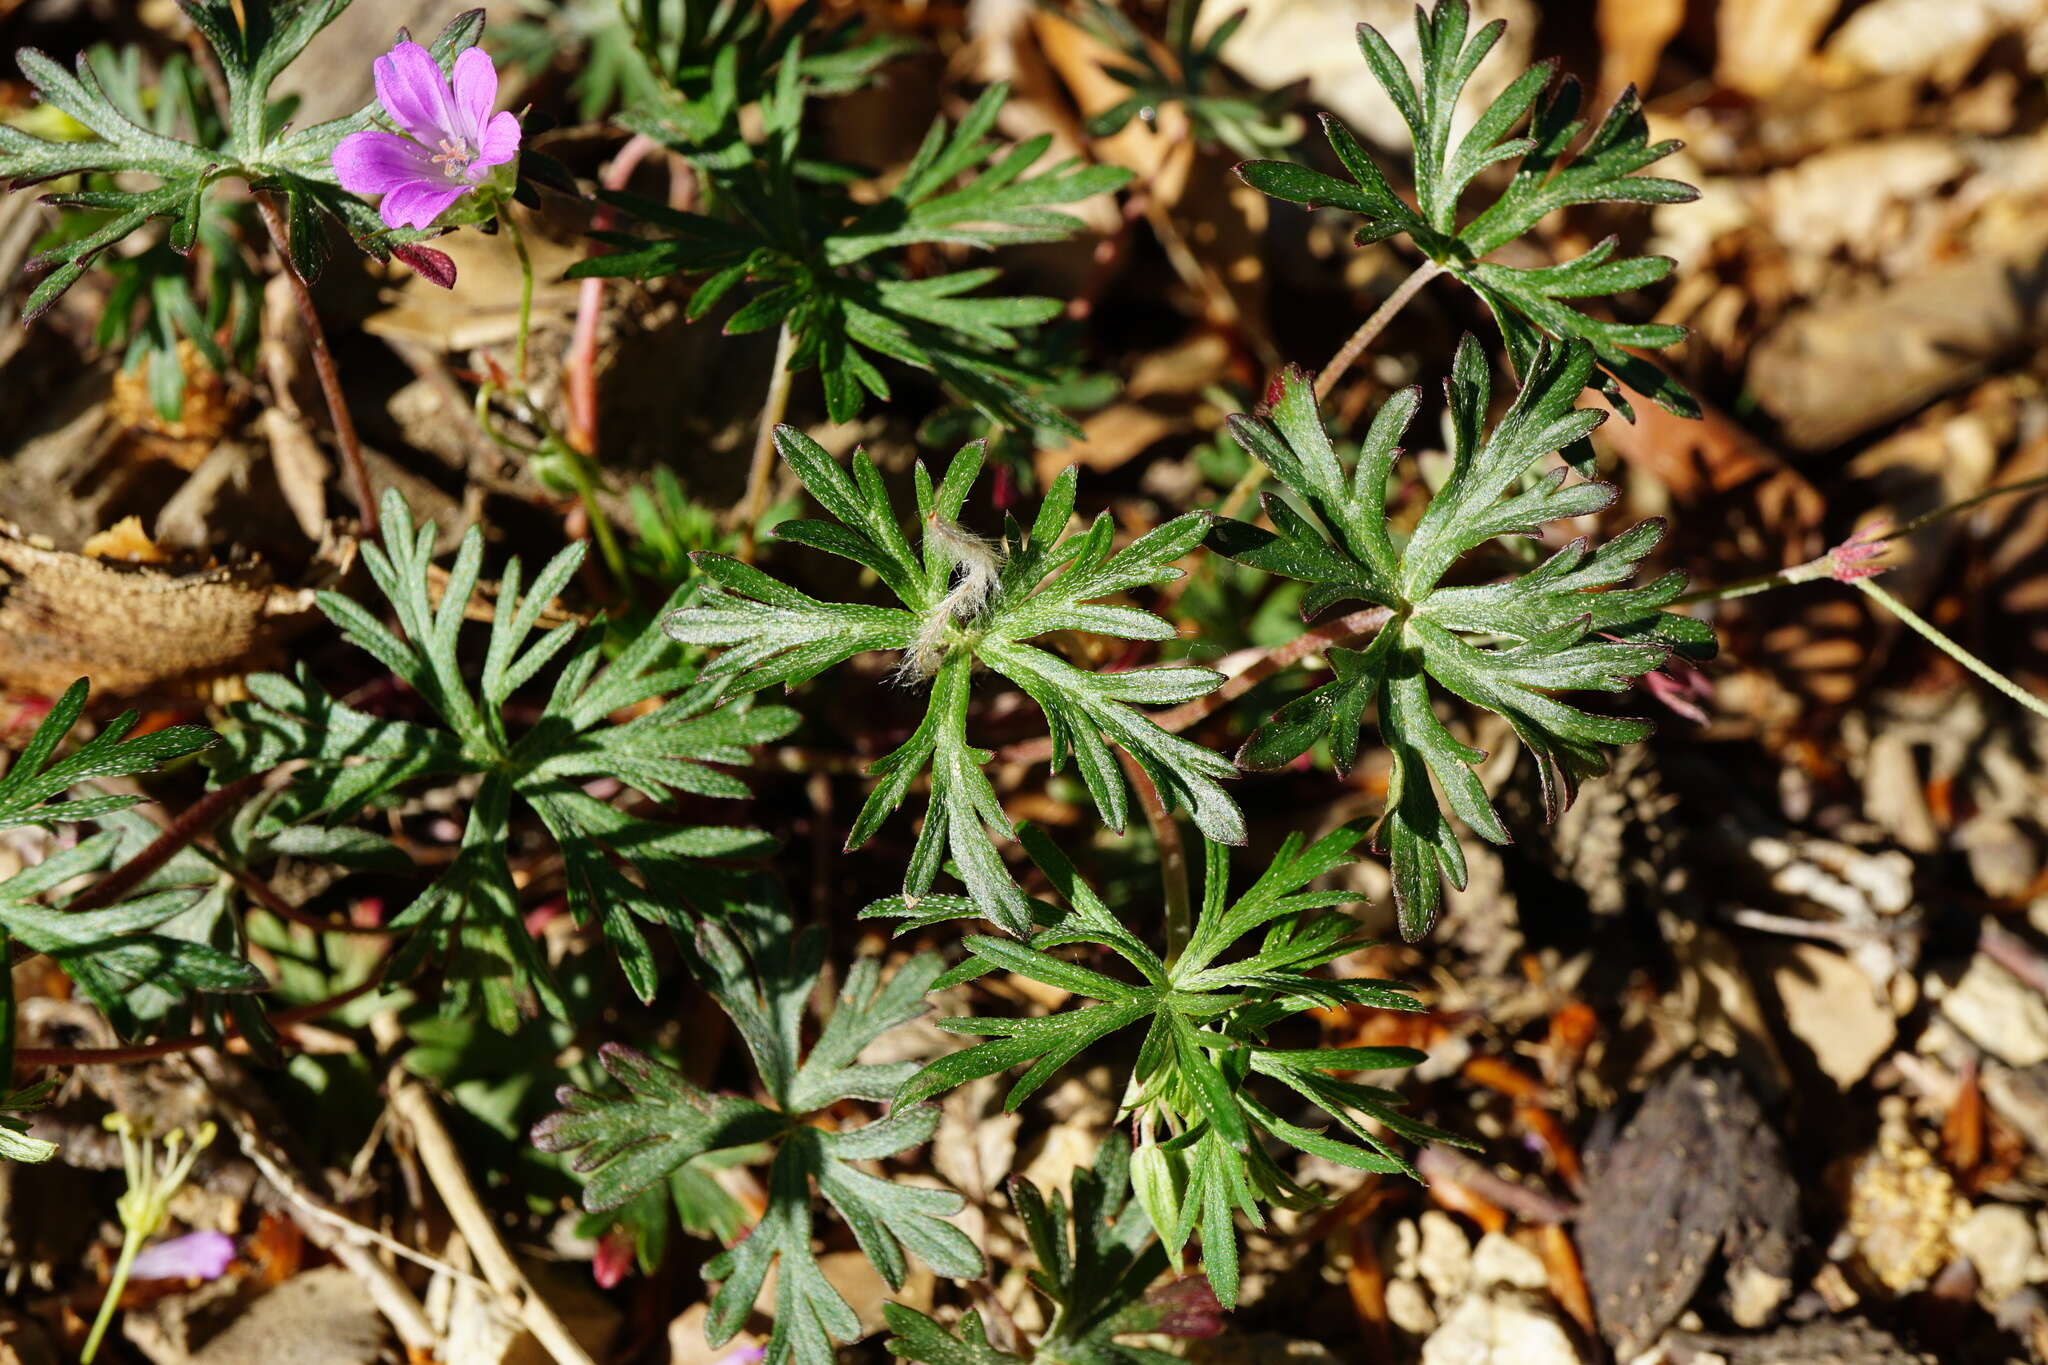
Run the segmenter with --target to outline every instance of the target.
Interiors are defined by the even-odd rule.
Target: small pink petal
[[[465,185],[448,186],[444,181],[437,183],[408,183],[387,194],[380,206],[381,217],[388,226],[427,229],[443,213],[471,189]]]
[[[380,129],[352,133],[337,145],[332,156],[332,165],[343,187],[354,194],[386,194],[405,185],[443,178],[427,152],[415,141]]]
[[[447,81],[426,47],[403,40],[372,64],[378,97],[388,114],[424,145],[436,147],[442,139],[460,136]]]
[[[452,71],[453,105],[459,129],[470,145],[480,145],[497,98],[499,78],[491,59],[482,49],[473,47],[456,56]]]
[[[134,1280],[194,1280],[209,1281],[219,1278],[233,1261],[237,1252],[234,1238],[217,1231],[200,1231],[153,1244],[137,1254],[130,1274]]]
[[[517,116],[507,110],[497,114],[489,120],[478,143],[478,154],[467,170],[473,178],[480,178],[481,172],[510,161],[517,155],[522,139],[522,130]]]

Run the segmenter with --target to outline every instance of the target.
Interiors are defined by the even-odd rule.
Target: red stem
[[[215,1045],[215,1039],[204,1034],[143,1044],[92,1048],[22,1048],[15,1051],[16,1065],[20,1067],[97,1065],[114,1065],[143,1061],[187,1052]],[[381,972],[359,984],[330,998],[278,1012],[270,1017],[272,1024],[281,1031],[327,1014],[376,988],[381,982]],[[227,1031],[227,1041],[239,1038],[239,1032],[231,1027]]]
[[[358,436],[348,407],[340,376],[309,289],[292,263],[286,226],[269,196],[260,192],[253,197],[279,258],[281,272],[291,283],[294,300],[307,336],[309,350],[329,415],[365,536],[374,536],[379,528],[377,510]]]
[[[271,769],[249,775],[205,795],[186,810],[137,855],[102,878],[90,888],[65,906],[69,913],[103,908],[119,902],[136,886],[164,865],[170,858],[208,832],[221,819],[248,798],[267,779]]]

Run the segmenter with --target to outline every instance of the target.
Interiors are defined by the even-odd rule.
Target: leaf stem
[[[1326,400],[1344,374],[1367,350],[1404,307],[1428,282],[1445,269],[1435,259],[1425,259],[1388,297],[1345,342],[1318,374],[1315,384],[1315,396],[1319,402]]]
[[[286,226],[269,195],[260,192],[253,197],[279,258],[281,272],[289,280],[299,316],[307,334],[309,350],[329,415],[365,536],[374,536],[378,530],[378,514],[357,432],[349,412],[338,369],[309,289],[292,263]]]
[[[1970,653],[1884,588],[1873,578],[1854,579],[1854,585],[1912,629],[1985,683],[2043,718],[2048,718],[2048,702],[2026,691]]]
[[[268,768],[211,791],[192,804],[143,849],[67,904],[68,913],[104,908],[116,903],[183,849],[210,831],[216,823],[242,804],[276,770]]]
[[[1425,259],[1395,289],[1343,344],[1319,372],[1315,384],[1315,397],[1319,403],[1325,400],[1345,373],[1360,359],[1391,322],[1425,285],[1443,271],[1444,267],[1434,259]],[[1219,516],[1234,516],[1264,482],[1269,472],[1261,462],[1253,460],[1251,467],[1226,496],[1218,511]]]
[[[1193,938],[1193,918],[1187,855],[1181,831],[1147,771],[1132,756],[1121,750],[1117,752],[1154,836],[1158,848],[1165,905],[1165,965],[1171,970]]]
[[[772,373],[761,414],[745,493],[738,516],[741,539],[739,559],[752,563],[759,522],[766,511],[775,453],[773,432],[786,413],[792,380],[789,365],[794,345],[793,333],[786,320],[779,330]]]
[[[119,1065],[135,1063],[216,1046],[222,1041],[204,1033],[134,1045],[79,1048],[21,1048],[16,1052],[16,1064],[29,1067],[50,1066]],[[356,985],[333,996],[272,1014],[269,1021],[280,1030],[327,1015],[381,986],[383,977],[381,969]],[[230,1039],[239,1035],[231,1028],[226,1035]]]

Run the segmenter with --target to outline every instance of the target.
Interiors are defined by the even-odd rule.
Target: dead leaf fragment
[[[84,557],[128,563],[160,564],[168,561],[169,555],[153,542],[144,530],[139,516],[129,515],[107,529],[88,538],[81,549]]]
[[[212,682],[279,663],[286,641],[317,618],[313,589],[279,586],[260,562],[181,572],[144,564],[122,564],[36,545],[17,528],[0,522],[0,686],[53,697],[80,677],[89,678],[97,694],[203,690]],[[353,543],[336,554],[352,559]]]

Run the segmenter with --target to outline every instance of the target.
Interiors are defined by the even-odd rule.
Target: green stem
[[[1854,580],[1854,585],[1896,616],[1901,621],[1988,685],[2040,716],[2048,719],[2048,703],[2021,688],[1970,653],[1878,584],[1874,577]]]
[[[566,454],[566,467],[588,515],[592,534],[610,573],[629,603],[637,602],[631,574],[614,529],[599,500],[597,485],[587,457],[570,444],[551,435],[548,439]]]
[[[143,1240],[132,1227],[124,1230],[123,1246],[100,1308],[80,1357],[81,1365],[91,1365],[101,1342],[115,1312]]]
[[[521,269],[522,280],[515,349],[515,374],[522,391],[526,385],[528,370],[528,345],[535,285],[535,273],[523,233],[509,208],[499,214],[499,220],[505,224]]]

